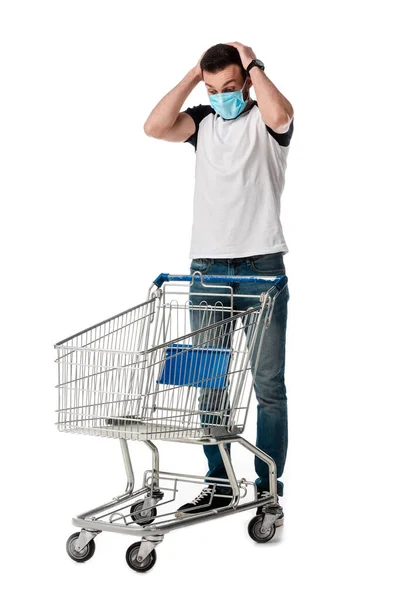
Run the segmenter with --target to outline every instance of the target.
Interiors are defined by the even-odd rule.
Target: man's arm
[[[201,59],[200,57],[198,64],[186,74],[184,78],[169,92],[164,96],[151,112],[144,125],[144,132],[149,136],[169,141],[180,142],[184,141],[195,133],[195,124],[191,116],[184,112],[180,112],[182,105],[191,92],[202,79],[202,74],[199,65]]]
[[[256,95],[259,109],[261,113],[264,123],[277,133],[285,133],[289,128],[294,115],[294,111],[291,104],[276,87],[260,68],[254,66],[249,73]],[[256,56],[252,48],[238,42],[232,42],[227,45],[232,45],[238,50],[244,69],[247,69],[250,63]]]
[[[294,111],[291,104],[276,87],[260,68],[256,67],[251,68],[250,75],[255,90],[258,106],[262,116],[264,123],[277,133],[284,133],[288,130],[294,115]]]

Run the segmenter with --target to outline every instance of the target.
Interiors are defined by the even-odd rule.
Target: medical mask
[[[249,100],[244,101],[242,93],[246,83],[246,80],[241,90],[210,95],[209,98],[211,106],[219,115],[225,119],[233,119],[239,115],[243,111]]]

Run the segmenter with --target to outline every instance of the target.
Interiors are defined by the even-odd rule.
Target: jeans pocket
[[[192,273],[195,271],[199,271],[203,274],[207,273],[210,267],[210,260],[207,258],[196,258],[191,260],[190,271]]]
[[[250,257],[250,266],[252,270],[256,273],[266,275],[283,275],[286,273],[283,259],[283,255],[280,251],[279,253],[267,254],[255,255]]]

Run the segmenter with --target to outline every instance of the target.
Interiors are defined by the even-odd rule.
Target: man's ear
[[[250,76],[248,76],[247,80],[247,84],[249,91],[250,89],[253,85],[252,81]]]
[[[250,78],[248,78],[247,81],[246,85],[247,87],[247,100],[250,96],[250,92],[251,88],[253,85],[253,84]]]

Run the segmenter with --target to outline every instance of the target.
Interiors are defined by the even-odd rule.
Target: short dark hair
[[[232,64],[237,64],[240,68],[243,79],[244,81],[246,79],[247,73],[242,64],[239,52],[235,47],[227,44],[219,43],[209,48],[203,56],[200,62],[200,68],[204,71],[215,73],[220,71]]]

